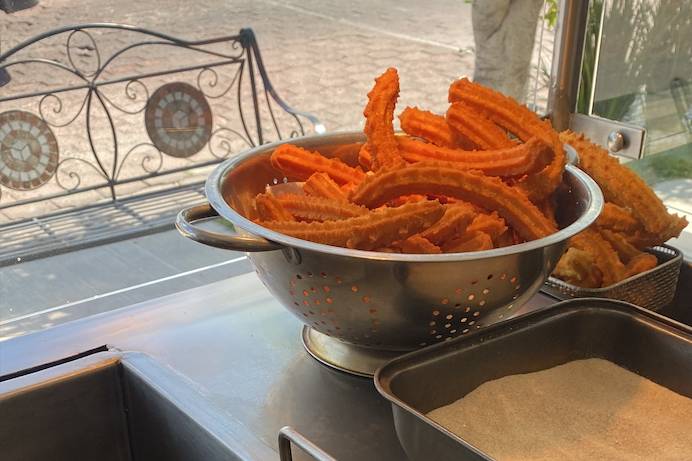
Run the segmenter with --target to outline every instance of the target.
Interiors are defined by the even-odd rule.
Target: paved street
[[[432,2],[354,0],[349,2],[308,0],[273,1],[203,0],[195,2],[176,0],[142,2],[130,0],[111,2],[100,0],[42,0],[37,7],[3,16],[0,25],[0,46],[5,50],[34,35],[63,25],[93,22],[114,22],[132,24],[189,39],[199,39],[232,34],[247,26],[255,30],[269,75],[279,94],[293,107],[318,115],[329,131],[360,129],[363,122],[362,112],[373,78],[390,65],[400,69],[402,89],[399,106],[416,105],[440,112],[445,111],[448,83],[461,75],[473,75],[473,39],[470,4],[459,0],[436,0]],[[61,200],[52,200],[26,208],[0,211],[0,220],[13,220],[107,198],[107,191],[101,190]],[[81,114],[71,126],[55,129],[62,158],[70,156],[92,162]],[[169,49],[159,47],[123,56],[120,69],[134,73],[147,71],[157,64],[169,65],[176,58]],[[66,76],[46,66],[13,70],[14,84],[35,88],[46,88],[65,83]],[[120,157],[139,142],[148,141],[140,116],[116,118]],[[187,174],[123,186],[123,193],[141,192],[205,177],[206,169],[193,177]],[[93,121],[97,147],[107,168],[112,157],[111,138],[103,115]],[[131,42],[132,36],[119,33],[97,37],[97,47],[103,59]],[[56,100],[46,100],[46,113],[57,120],[66,120],[69,107],[79,107],[81,94],[65,94],[65,110],[55,116]],[[39,45],[38,50],[42,57],[58,57],[66,61],[63,42],[54,41]],[[228,101],[211,102],[216,126],[224,123],[233,109]],[[141,159],[134,154],[121,173],[121,178],[142,174]],[[83,186],[100,181],[96,171],[79,165]],[[5,189],[0,200],[5,203],[25,198],[37,192],[23,193]],[[166,157],[164,168],[186,166],[191,161]],[[88,67],[90,50],[87,44],[78,50],[77,61],[84,60]],[[38,100],[10,103],[37,112]],[[39,190],[45,194],[60,192],[59,185],[51,182]],[[235,140],[233,146],[236,151],[246,147]],[[61,181],[69,186],[72,179],[64,174]],[[200,57],[190,55],[186,64]],[[123,101],[125,93],[121,86],[119,96]],[[204,154],[200,153],[192,161],[200,161]],[[159,83],[150,83],[152,92]],[[0,105],[0,111],[11,107]]]

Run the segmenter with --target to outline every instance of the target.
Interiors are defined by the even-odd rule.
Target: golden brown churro
[[[255,199],[255,203],[260,221],[261,220],[266,220],[291,221],[295,221],[295,217],[283,207],[281,203],[271,194],[259,194]]]
[[[301,220],[318,221],[339,220],[346,219],[367,214],[369,210],[363,207],[346,202],[325,198],[291,194],[282,194],[276,198],[283,208],[296,218]]]
[[[311,175],[306,181],[303,186],[303,190],[306,194],[317,197],[327,198],[343,202],[347,202],[347,196],[341,189],[338,184],[331,179],[328,174],[319,172]]]
[[[412,163],[424,161],[433,161],[448,162],[449,166],[466,170],[478,170],[489,176],[514,176],[532,173],[543,168],[546,164],[550,154],[550,148],[534,137],[525,143],[514,146],[510,148],[485,151],[467,151],[456,149],[451,149],[437,146],[406,137],[397,137],[400,155],[408,162]]]
[[[366,120],[364,131],[368,141],[368,147],[372,156],[372,170],[376,171],[382,168],[388,169],[401,167],[404,163],[399,154],[393,128],[393,119],[394,111],[399,92],[399,81],[396,69],[390,68],[375,80],[375,85],[368,95],[369,100],[364,112]]]
[[[506,132],[492,121],[483,116],[471,107],[461,102],[457,102],[451,104],[446,114],[446,120],[453,129],[461,135],[470,140],[473,145],[480,149],[489,150],[509,148],[517,144],[509,138]]]
[[[372,208],[379,206],[396,197],[403,195],[421,193],[431,193],[452,196],[473,203],[486,209],[495,210],[526,240],[534,240],[554,233],[556,229],[542,213],[524,196],[505,184],[500,179],[446,167],[429,166],[424,163],[419,163],[403,169],[389,171],[366,178],[351,197],[352,202]]]
[[[313,174],[317,172],[325,173],[336,182],[341,185],[352,182],[360,182],[365,176],[362,170],[351,167],[338,159],[329,159],[316,152],[312,152],[294,145],[288,144],[282,144],[275,149],[271,156],[271,163],[273,167],[281,171],[288,177],[302,181],[306,180]]]
[[[370,250],[388,245],[392,242],[405,239],[429,227],[438,220],[444,213],[444,209],[438,201],[424,201],[404,205],[396,208],[382,208],[357,217],[339,221],[311,222],[296,222],[272,221],[262,222],[263,226],[281,233],[298,238],[324,244],[366,250]]]
[[[497,124],[515,135],[524,142],[535,136],[553,149],[553,157],[550,163],[542,170],[534,175],[529,175],[521,182],[521,186],[532,201],[537,202],[543,200],[551,194],[561,182],[566,160],[563,146],[558,135],[552,128],[548,122],[540,120],[536,114],[514,100],[495,91],[472,82],[467,79],[461,79],[451,84],[449,92],[449,101],[452,103],[460,101],[472,107]]]
[[[441,147],[452,148],[462,148],[471,149],[475,147],[475,144],[453,129],[448,124],[444,116],[438,115],[431,112],[419,109],[415,107],[407,107],[399,116],[401,127],[403,131],[412,136],[421,138],[431,143]]]

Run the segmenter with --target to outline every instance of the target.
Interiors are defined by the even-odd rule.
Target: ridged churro
[[[338,159],[329,159],[316,152],[312,152],[294,145],[288,144],[282,144],[275,149],[271,156],[271,163],[273,167],[281,171],[288,177],[301,181],[307,180],[313,174],[317,172],[325,173],[332,179],[340,185],[352,182],[358,182],[362,180],[365,175],[362,170],[350,166]]]
[[[364,111],[366,121],[364,131],[368,141],[368,147],[372,156],[372,170],[376,171],[382,168],[387,169],[401,167],[404,163],[399,154],[393,128],[393,121],[394,111],[399,92],[399,81],[396,69],[390,68],[375,80],[376,83],[368,95],[368,103]]]
[[[555,232],[556,228],[526,197],[498,179],[475,173],[447,167],[431,166],[424,163],[418,163],[402,169],[389,171],[366,178],[351,197],[352,202],[372,208],[379,206],[396,197],[407,194],[430,193],[452,196],[475,204],[486,209],[495,210],[527,241],[547,236]]]
[[[403,240],[429,227],[440,219],[444,212],[443,206],[438,201],[424,201],[404,205],[396,208],[383,208],[372,211],[364,215],[339,221],[307,222],[267,221],[261,224],[275,231],[298,238],[324,244],[366,250],[370,250],[388,245],[392,242]]]

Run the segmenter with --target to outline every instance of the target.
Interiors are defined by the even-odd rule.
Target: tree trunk
[[[513,97],[521,102],[525,101],[536,28],[543,0],[474,0],[472,8],[472,17],[475,45],[475,63],[474,80]]]

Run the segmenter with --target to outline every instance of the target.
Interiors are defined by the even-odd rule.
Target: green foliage
[[[547,23],[549,28],[552,29],[556,26],[557,22],[558,14],[558,0],[546,0],[545,2],[548,8],[545,14],[544,14],[543,18]]]
[[[603,7],[603,0],[595,0],[590,2],[587,24],[585,34],[583,55],[581,73],[581,80],[579,86],[577,105],[577,113],[589,114],[589,104],[594,76],[596,53],[600,36],[600,19]]]

